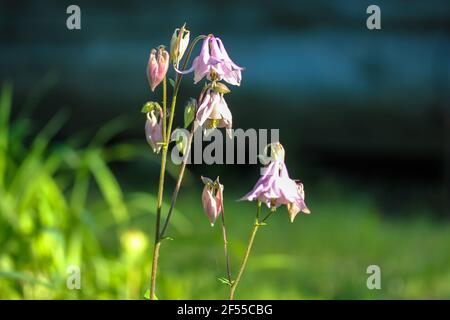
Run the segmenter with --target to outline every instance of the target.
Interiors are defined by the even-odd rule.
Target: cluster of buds
[[[175,29],[171,40],[170,55],[162,45],[151,51],[147,67],[147,76],[150,88],[153,92],[166,76],[171,61],[175,71],[182,74],[187,74],[194,71],[194,84],[205,78],[210,81],[205,87],[198,101],[194,125],[194,130],[201,126],[205,129],[226,128],[229,136],[231,137],[232,121],[232,114],[223,96],[231,91],[221,80],[233,85],[239,86],[242,78],[241,71],[244,69],[235,64],[230,58],[225,48],[221,39],[211,35],[204,37],[201,50],[198,56],[194,58],[192,65],[188,70],[182,71],[178,69],[181,60],[189,44],[190,33],[184,25],[180,28]],[[155,152],[159,152],[160,148],[154,146],[161,142],[158,138],[163,137],[162,127],[161,122],[166,115],[159,111],[159,121],[156,120],[156,115],[152,113],[147,114],[146,134],[148,142]]]
[[[171,41],[170,54],[166,51],[165,46],[161,45],[151,50],[147,66],[147,78],[151,91],[154,92],[157,86],[163,81],[167,74],[169,66],[169,62],[171,62],[176,70],[188,46],[190,33],[184,25],[180,28],[175,29]],[[147,102],[141,111],[147,114],[147,120],[145,126],[145,133],[147,141],[154,152],[158,153],[161,149],[164,139],[163,125],[164,117],[166,117],[158,103],[154,102]]]

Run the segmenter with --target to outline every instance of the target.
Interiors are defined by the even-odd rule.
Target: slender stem
[[[167,143],[168,139],[167,138],[167,134],[166,130],[167,124],[167,77],[164,77],[163,82],[163,121],[162,128],[164,143]]]
[[[192,125],[192,128],[188,138],[188,141],[185,154],[183,159],[181,168],[179,173],[174,191],[172,197],[170,206],[167,215],[160,233],[160,238],[164,237],[165,232],[167,228],[174,209],[175,205],[184,175],[185,170],[189,153],[190,153],[191,144],[193,139],[193,132],[194,128]]]
[[[184,176],[185,170],[189,156],[190,151],[194,133],[195,127],[194,122],[191,126],[191,130],[189,135],[186,150],[183,159],[182,163],[173,194],[171,202],[162,230],[160,234],[160,238],[163,237],[167,228],[175,206],[178,195]],[[202,97],[206,90],[205,86],[200,93],[198,101],[202,101]]]
[[[163,147],[163,152],[161,162],[161,168],[159,182],[157,201],[157,209],[156,220],[155,235],[153,257],[151,276],[150,297],[151,301],[155,299],[156,280],[158,257],[159,257],[160,239],[159,235],[160,231],[161,217],[161,212],[163,196],[164,182],[167,154],[167,143]]]
[[[158,240],[159,241],[155,242],[153,253],[152,267],[151,276],[150,298],[150,300],[155,300],[156,298],[155,292],[156,288],[156,279],[158,263],[159,253],[161,242]]]
[[[177,96],[183,74],[177,73],[176,80],[172,97],[170,115],[169,121],[167,129],[166,128],[167,89],[166,78],[164,78],[163,89],[163,111],[164,115],[163,128],[164,142],[161,163],[161,167],[158,191],[157,208],[155,235],[155,239],[153,252],[152,269],[151,274],[150,297],[151,300],[155,300],[156,281],[160,246],[164,231],[160,233],[161,215],[161,210],[163,197],[165,172],[168,150],[175,111]],[[183,64],[182,70],[185,70],[186,67],[193,49],[197,42],[206,36],[197,36],[191,44]],[[165,225],[168,224],[168,219],[166,219]],[[173,210],[172,208],[169,213]]]
[[[274,210],[270,210],[270,211],[261,221],[261,223],[265,222],[275,211]]]
[[[222,229],[224,244],[224,251],[226,262],[227,275],[230,286],[232,285],[232,279],[230,267],[230,258],[228,252],[228,244],[226,227],[225,222],[225,212],[223,204],[222,205]]]
[[[261,202],[258,201],[257,208],[257,212],[255,221],[247,247],[246,253],[245,253],[243,261],[238,273],[236,280],[233,283],[231,287],[230,294],[230,300],[234,300],[234,295],[237,285],[238,285],[243,273],[247,263],[253,244],[256,234],[260,226],[260,223],[258,218],[260,214],[261,208]]]
[[[156,284],[156,279],[158,263],[160,244],[160,236],[159,238],[160,231],[161,217],[161,213],[163,198],[164,185],[165,171],[167,159],[168,147],[166,132],[166,117],[167,95],[167,89],[166,76],[163,81],[163,132],[164,142],[161,161],[161,165],[158,190],[156,217],[155,235],[151,276],[150,295],[150,299],[153,300],[157,297],[155,296]]]

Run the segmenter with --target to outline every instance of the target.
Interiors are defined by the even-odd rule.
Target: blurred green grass
[[[412,299],[450,298],[450,224],[417,217],[396,220],[385,218],[373,202],[363,194],[327,193],[327,185],[309,191],[309,205],[313,214],[299,216],[292,225],[288,220],[287,212],[282,208],[270,219],[269,224],[258,232],[253,253],[237,293],[237,298],[272,299]],[[217,278],[225,275],[220,229],[217,225],[212,230],[203,214],[198,193],[182,196],[179,205],[180,210],[197,226],[195,233],[184,236],[174,234],[175,241],[165,244],[161,256],[161,278],[163,285],[160,289],[160,298],[207,298],[218,299],[226,297],[227,288],[218,284]],[[238,199],[242,194],[229,194],[225,188],[226,209],[234,275],[243,255],[253,220],[255,210],[253,204],[236,202],[230,199]],[[382,290],[370,290],[366,288],[367,268],[371,264],[380,265],[382,276]]]
[[[4,86],[0,100],[0,299],[142,299],[148,287],[154,223],[155,196],[142,190],[124,189],[110,166],[112,162],[121,161],[131,164],[137,157],[146,156],[146,161],[157,165],[157,159],[143,143],[136,145],[131,143],[111,144],[110,139],[124,127],[121,119],[106,124],[95,133],[73,137],[59,144],[53,138],[65,121],[65,114],[59,113],[41,130],[34,129],[31,114],[26,113],[13,120],[9,115],[12,103],[12,87]],[[450,225],[448,221],[435,220],[418,204],[415,212],[405,212],[397,218],[387,218],[367,191],[349,189],[336,182],[325,181],[315,186],[306,185],[307,201],[312,212],[310,216],[300,215],[292,225],[284,208],[280,209],[258,233],[253,252],[235,297],[245,299],[363,299],[450,298]],[[220,225],[211,228],[201,208],[201,180],[191,178],[193,184],[183,187],[168,234],[175,239],[164,241],[161,250],[157,295],[161,299],[222,299],[227,297],[228,288],[217,279],[226,276]],[[237,272],[254,219],[256,204],[236,201],[253,186],[254,180],[225,183],[225,201],[233,275]],[[373,264],[380,265],[382,274],[382,290],[368,290],[366,286],[366,267]],[[70,290],[66,288],[67,267],[78,264],[81,268],[81,290]],[[169,177],[177,171],[171,166]],[[167,189],[166,197],[173,191]]]

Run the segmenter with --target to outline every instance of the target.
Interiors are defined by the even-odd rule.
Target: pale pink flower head
[[[170,57],[168,53],[163,46],[159,46],[157,50],[152,48],[150,55],[147,67],[147,76],[150,88],[153,92],[157,86],[162,82],[168,70],[169,63]]]
[[[195,126],[202,126],[207,129],[218,128],[226,128],[228,133],[231,134],[232,122],[232,115],[224,98],[223,94],[215,91],[209,88],[205,94],[204,94],[197,110],[195,122]]]
[[[252,201],[256,200],[266,204],[268,208],[274,210],[282,205],[286,205],[292,222],[297,214],[299,212],[310,213],[304,201],[304,196],[303,185],[295,181],[290,178],[284,160],[284,150],[281,145],[278,143],[272,146],[272,160],[265,169],[264,173],[260,179],[257,182],[252,190],[240,200],[245,200]]]
[[[213,226],[217,218],[223,210],[223,191],[224,187],[219,181],[218,177],[214,182],[210,179],[205,177],[201,177],[204,184],[204,188],[202,194],[202,202],[204,210],[212,226]]]
[[[154,109],[147,113],[147,119],[145,125],[145,133],[147,141],[152,148],[154,152],[159,153],[162,146],[161,143],[164,141],[163,136],[162,128],[163,114],[161,108],[157,109]],[[155,111],[158,111],[159,115],[159,121],[156,115],[155,116]]]
[[[194,83],[197,83],[206,76],[208,80],[224,80],[230,84],[239,86],[242,78],[241,73],[243,69],[234,63],[230,58],[220,38],[217,38],[212,35],[209,35],[204,39],[200,53],[193,61],[192,68],[181,73],[188,73],[194,71]]]

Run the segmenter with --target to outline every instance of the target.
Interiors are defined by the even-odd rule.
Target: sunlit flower
[[[168,70],[169,62],[169,54],[162,45],[157,50],[152,48],[150,55],[147,68],[147,76],[150,87],[153,92],[157,86],[162,82]]]
[[[182,73],[188,73],[194,71],[194,82],[197,83],[206,76],[208,80],[223,80],[233,85],[240,85],[241,79],[241,71],[244,69],[235,64],[230,58],[220,38],[217,38],[212,35],[208,35],[203,42],[200,54],[193,60],[192,67]]]
[[[241,199],[251,201],[258,200],[267,205],[270,209],[274,210],[282,205],[286,205],[292,223],[298,212],[311,213],[305,204],[304,197],[303,185],[295,181],[290,178],[284,160],[284,151],[281,144],[275,144],[276,148],[278,148],[278,153],[272,152],[272,160],[265,169],[263,176],[259,179],[252,190]]]
[[[202,194],[202,202],[204,210],[212,226],[213,226],[217,218],[223,210],[223,192],[224,186],[220,183],[218,177],[215,182],[210,179],[205,177],[201,177],[205,185]]]
[[[161,143],[164,141],[162,129],[163,114],[161,109],[157,109],[159,112],[159,122],[155,114],[155,110],[151,110],[151,111],[147,113],[147,118],[145,126],[145,133],[147,141],[152,148],[154,152],[159,153],[162,146]]]
[[[209,89],[203,97],[198,108],[196,115],[196,126],[202,126],[207,129],[216,128],[226,128],[228,133],[231,134],[232,122],[232,115],[222,94],[210,89]]]

